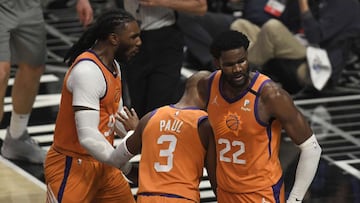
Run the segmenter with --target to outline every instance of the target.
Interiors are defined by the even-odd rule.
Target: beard
[[[233,76],[234,75],[225,75],[224,78],[230,86],[234,88],[235,89],[240,89],[244,88],[248,84],[250,77],[250,69],[247,69],[247,71],[243,73],[237,75],[240,76],[241,74],[242,78],[241,80],[235,80]]]
[[[128,61],[128,58],[125,53],[126,53],[126,50],[124,50],[119,47],[116,51],[115,54],[115,61],[116,59],[119,63],[120,62],[124,63]]]

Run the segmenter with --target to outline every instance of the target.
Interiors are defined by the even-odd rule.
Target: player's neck
[[[193,96],[184,95],[176,104],[174,104],[175,107],[180,108],[193,107],[202,108],[203,105],[202,104],[201,100],[197,97],[193,95]]]

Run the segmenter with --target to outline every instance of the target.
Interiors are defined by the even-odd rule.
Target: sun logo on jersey
[[[239,130],[243,129],[242,128],[241,126],[242,123],[240,119],[239,115],[235,114],[237,113],[228,112],[228,114],[224,116],[224,121],[223,121],[225,124],[223,131],[228,131],[226,132],[231,133],[238,137],[239,134]]]

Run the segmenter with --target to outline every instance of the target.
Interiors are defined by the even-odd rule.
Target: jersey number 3
[[[159,156],[162,157],[167,157],[167,164],[163,165],[162,166],[159,162],[155,162],[154,164],[154,167],[157,172],[168,172],[172,169],[173,165],[173,158],[174,154],[173,153],[175,150],[177,142],[177,140],[176,136],[172,135],[161,135],[157,140],[157,144],[162,144],[165,142],[169,142],[169,146],[167,149],[161,150],[160,151]]]
[[[220,159],[220,161],[228,162],[232,162],[236,164],[246,164],[246,160],[242,159],[239,159],[238,157],[245,152],[245,145],[244,143],[240,141],[236,141],[236,140],[231,142],[227,139],[221,138],[218,140],[218,144],[222,145],[225,144],[225,148],[219,151]],[[230,151],[232,147],[235,147],[240,148],[237,151],[232,154],[232,158],[228,157],[225,156],[226,153]]]

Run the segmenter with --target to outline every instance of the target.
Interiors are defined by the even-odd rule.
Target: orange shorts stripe
[[[76,202],[89,203],[93,202],[102,203],[113,203],[118,202],[131,203],[135,203],[135,200],[131,192],[129,184],[120,170],[108,165],[96,161],[71,158],[60,153],[50,148],[47,157],[52,157],[45,160],[45,180],[48,187],[47,197],[48,201],[46,202],[54,202],[54,196],[59,203],[69,203]]]

